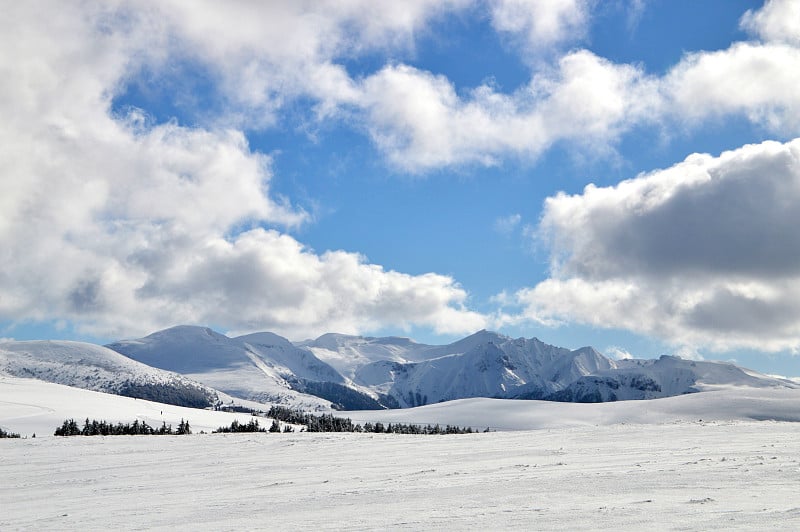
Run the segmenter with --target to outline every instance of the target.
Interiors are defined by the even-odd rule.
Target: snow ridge
[[[140,339],[115,342],[106,347],[70,342],[11,342],[0,345],[0,371],[12,376],[31,377],[95,390],[119,392],[124,385],[162,383],[187,386],[190,382],[248,401],[277,404],[312,410],[413,407],[467,398],[541,399],[565,402],[608,402],[621,400],[650,399],[687,394],[722,385],[774,388],[800,388],[797,382],[762,375],[727,363],[690,361],[666,355],[656,360],[612,360],[590,347],[572,350],[547,344],[535,338],[513,338],[484,330],[447,345],[428,345],[397,337],[380,338],[330,334],[295,344],[274,333],[262,332],[231,338],[205,327],[177,326]]]

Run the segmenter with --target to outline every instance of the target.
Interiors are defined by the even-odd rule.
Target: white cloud
[[[718,118],[733,115],[740,115],[775,132],[787,134],[800,132],[800,95],[796,89],[800,81],[800,49],[783,44],[736,43],[728,49],[716,52],[702,52],[690,54],[671,70],[663,81],[663,90],[669,103],[664,108],[674,110],[674,117],[693,125],[709,118]]]
[[[130,336],[177,323],[200,323],[241,330],[271,329],[282,334],[304,336],[334,330],[354,333],[390,326],[422,326],[446,333],[467,332],[483,327],[484,317],[465,308],[467,293],[450,277],[433,274],[413,276],[386,270],[355,253],[336,251],[317,254],[290,236],[261,226],[292,227],[306,222],[306,213],[270,193],[270,157],[251,150],[243,133],[229,128],[189,128],[172,122],[151,126],[142,112],[134,109],[126,116],[111,115],[112,96],[143,63],[169,59],[150,56],[148,37],[159,38],[159,25],[169,23],[157,6],[133,5],[57,4],[58,16],[41,17],[42,6],[20,3],[8,7],[0,24],[0,67],[5,79],[0,89],[0,226],[0,320],[70,320],[78,329],[102,336]],[[236,37],[256,39],[257,29],[245,24],[213,45],[225,48]],[[203,21],[183,21],[201,34]],[[225,7],[235,13],[239,4]]]
[[[800,254],[800,215],[795,207],[800,201],[800,138],[785,144],[773,142],[747,146],[713,157],[696,153],[674,167],[625,181],[614,187],[600,188],[590,185],[579,195],[560,194],[547,200],[538,233],[552,252],[551,277],[536,286],[516,293],[527,317],[538,321],[572,320],[597,326],[622,328],[662,338],[677,344],[727,349],[742,347],[773,351],[796,348],[800,345]]]
[[[727,50],[690,52],[662,77],[648,76],[639,66],[613,63],[586,50],[572,51],[559,57],[552,68],[537,62],[529,84],[512,93],[503,93],[491,84],[461,91],[445,77],[403,65],[391,65],[363,80],[352,105],[365,111],[363,119],[372,138],[392,164],[408,172],[420,173],[443,167],[474,164],[492,166],[512,155],[534,160],[553,145],[562,142],[599,154],[613,153],[616,142],[637,127],[654,126],[664,130],[692,130],[711,120],[718,121],[738,115],[774,133],[792,137],[800,132],[800,49],[797,45],[800,34],[793,11],[799,9],[796,2],[769,2],[761,10],[745,14],[742,25],[764,37],[764,42],[734,42]],[[536,9],[549,10],[550,15],[540,20],[559,20],[560,13],[586,13],[591,2],[513,2],[492,3],[497,15],[495,25],[508,14],[508,24],[497,28],[526,27]],[[632,9],[640,9],[643,3],[634,3]],[[570,24],[554,25],[560,28],[570,28]]]
[[[318,254],[286,235],[259,226],[292,227],[307,221],[306,213],[270,192],[270,157],[252,151],[236,127],[274,124],[287,101],[310,98],[319,119],[343,116],[360,123],[393,165],[413,173],[466,164],[492,165],[511,155],[534,159],[559,141],[601,153],[636,126],[684,121],[691,124],[736,113],[785,135],[800,130],[800,63],[793,3],[773,1],[742,18],[742,25],[762,41],[735,44],[727,50],[689,54],[662,79],[647,76],[638,66],[614,64],[583,49],[565,54],[550,67],[539,65],[526,86],[507,94],[488,84],[464,91],[442,76],[394,63],[354,80],[340,61],[369,52],[413,51],[414,39],[437,17],[475,7],[474,2],[422,0],[398,3],[355,1],[242,3],[108,2],[11,3],[0,21],[0,183],[0,316],[12,319],[70,319],[100,331],[141,331],[180,321],[208,321],[240,329],[273,327],[292,332],[292,314],[319,330],[376,328],[391,322],[450,331],[476,329],[485,319],[465,308],[467,294],[452,278],[437,275],[409,276],[369,264],[360,255],[337,252]],[[752,194],[759,164],[784,177],[793,164],[768,166],[770,144],[741,152],[760,151],[752,171],[733,172],[726,158],[695,157],[672,169],[608,189],[588,189],[582,196],[553,198],[542,227],[554,231],[554,278],[518,295],[533,317],[544,320],[575,316],[590,323],[615,323],[669,337],[706,341],[712,329],[726,332],[721,345],[754,345],[761,327],[774,333],[770,349],[795,343],[793,296],[800,292],[788,246],[767,249],[779,274],[767,278],[765,263],[730,253],[737,237],[756,246],[786,242],[790,212],[765,201],[764,189],[779,199],[794,197],[773,180]],[[225,111],[196,129],[172,123],[151,126],[135,109],[126,117],[111,116],[112,98],[143,70],[165,75],[185,61],[201,64],[224,99]],[[497,30],[522,35],[530,45],[557,47],[582,35],[590,2],[517,2],[488,3]],[[682,240],[659,225],[658,209],[677,208],[684,224],[700,211],[680,194],[689,186],[742,201],[753,219],[767,219],[782,231],[776,238],[757,239],[766,226],[748,223],[723,208],[723,221]],[[615,224],[631,220],[623,209],[606,218],[604,209],[630,201],[650,221],[629,234]],[[696,253],[696,262],[662,252],[663,260],[646,243],[647,230],[668,238],[665,243]],[[619,265],[572,229],[590,226],[609,244],[615,244]],[[705,185],[703,175],[718,163],[737,177]],[[241,278],[251,278],[260,289],[243,294]],[[558,218],[559,208],[580,215],[572,220]],[[605,208],[591,203],[605,194],[612,200]],[[771,319],[740,321],[749,311]],[[232,294],[248,302],[236,311]],[[340,311],[330,302],[348,300]],[[226,317],[215,321],[210,309]],[[793,152],[792,143],[777,152]]]
[[[741,19],[741,26],[748,31],[758,36],[765,41],[790,43],[796,45],[800,45],[800,4],[795,0],[767,0],[763,7],[756,11],[748,10]]]
[[[588,0],[491,0],[490,5],[492,26],[499,32],[513,35],[524,42],[524,50],[528,53],[536,55],[553,47],[582,39],[586,35],[592,1]]]
[[[415,37],[432,19],[470,7],[473,0],[415,0],[403,2],[375,2],[367,0],[327,0],[311,2],[306,1],[236,2],[221,4],[212,0],[201,0],[189,3],[178,0],[132,3],[129,7],[152,34],[158,35],[171,60],[189,59],[206,66],[229,101],[224,113],[228,123],[234,115],[247,126],[264,127],[274,124],[282,107],[296,98],[309,97],[316,102],[316,110],[320,117],[327,117],[343,104],[352,103],[358,96],[354,82],[338,60],[370,52],[413,51]],[[170,64],[168,60],[163,71],[168,76]]]
[[[556,142],[567,141],[591,150],[604,150],[633,125],[648,119],[661,102],[655,96],[657,86],[637,68],[627,65],[615,65],[587,51],[577,51],[561,58],[556,69],[537,74],[526,87],[510,95],[499,93],[489,85],[480,86],[462,97],[446,78],[401,65],[387,67],[365,80],[359,105],[365,108],[366,118],[372,138],[394,164],[410,172],[421,172],[442,166],[471,164],[492,165],[505,156],[516,154],[531,158],[537,157]]]
[[[741,25],[763,41],[736,43],[726,50],[690,53],[662,78],[647,76],[639,66],[613,63],[582,49],[555,57],[553,63],[533,62],[530,83],[509,94],[489,84],[470,88],[457,87],[446,77],[391,61],[376,72],[353,79],[341,62],[364,53],[413,54],[416,36],[428,30],[434,20],[455,14],[480,17],[483,9],[498,32],[515,35],[527,42],[526,58],[532,48],[547,49],[578,40],[585,34],[595,2],[587,0],[471,0],[391,2],[350,1],[243,3],[221,4],[207,0],[189,4],[175,0],[160,2],[121,2],[99,5],[59,3],[54,9],[65,22],[49,21],[56,33],[83,9],[118,57],[106,53],[109,71],[100,87],[108,90],[108,81],[123,85],[145,66],[152,78],[167,77],[186,60],[204,66],[223,104],[202,122],[220,127],[269,127],[281,119],[281,110],[300,97],[312,101],[311,120],[340,119],[365,130],[394,167],[417,174],[449,166],[498,164],[506,157],[536,158],[559,141],[596,154],[611,154],[620,137],[645,124],[672,129],[676,124],[695,128],[705,121],[739,115],[782,135],[792,136],[800,132],[800,57],[796,2],[774,1],[744,15]],[[631,2],[631,13],[640,12],[643,1]],[[24,45],[34,54],[41,41]]]

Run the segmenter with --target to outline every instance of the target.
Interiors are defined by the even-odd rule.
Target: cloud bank
[[[220,10],[210,4],[182,13],[186,3],[57,4],[58,16],[40,17],[42,6],[22,3],[9,7],[0,29],[0,70],[5,81],[0,86],[0,247],[0,318],[13,321],[66,319],[84,332],[105,336],[137,335],[176,323],[212,324],[236,330],[274,330],[297,338],[332,330],[354,333],[384,327],[427,327],[446,333],[471,331],[484,325],[482,316],[465,308],[467,293],[451,277],[433,274],[411,276],[370,264],[359,254],[341,251],[315,252],[282,231],[308,222],[308,214],[270,192],[271,159],[250,149],[245,134],[232,127],[188,127],[172,122],[156,125],[142,110],[132,109],[121,115],[112,110],[112,98],[139,69],[167,63],[172,59],[152,52],[153,38],[168,50],[202,41],[206,47],[191,50],[212,62],[226,58],[280,62],[287,58],[329,72],[316,57],[327,44],[313,41],[303,50],[286,41],[280,49],[266,48],[287,36],[281,19],[259,18],[260,23],[221,34],[228,22],[246,22],[252,8],[237,4]],[[367,17],[358,5],[350,5],[344,19],[363,17],[361,46],[386,46],[416,26],[416,14],[427,6],[408,4],[401,18],[387,12],[378,20]],[[260,110],[273,104],[276,96],[258,80],[261,64],[253,69],[254,103]],[[330,22],[320,13],[305,30],[323,39]],[[289,3],[278,6],[291,18],[301,14]],[[186,36],[185,40],[171,42],[169,34]]]
[[[0,320],[67,320],[100,336],[134,335],[176,323],[208,323],[238,330],[269,329],[295,337],[327,331],[359,332],[391,326],[432,328],[439,332],[468,332],[492,322],[469,308],[469,294],[450,275],[409,275],[388,270],[353,252],[310,250],[288,232],[309,222],[309,214],[271,191],[271,157],[251,149],[244,131],[275,127],[296,101],[311,102],[310,121],[344,123],[366,134],[391,166],[414,175],[466,165],[491,166],[511,156],[533,161],[556,144],[606,154],[636,128],[696,128],[711,120],[742,117],[784,139],[800,135],[800,26],[796,2],[773,0],[743,16],[741,26],[752,38],[719,51],[690,53],[661,77],[648,73],[642,65],[619,64],[575,46],[588,34],[594,2],[574,0],[415,1],[395,3],[353,1],[234,3],[122,0],[105,2],[11,3],[0,21],[0,255]],[[541,321],[573,320],[723,348],[743,346],[772,350],[797,347],[799,278],[796,235],[797,141],[743,147],[716,157],[695,154],[680,164],[606,188],[589,187],[577,196],[558,195],[547,201],[539,233],[552,252],[552,278],[516,295],[526,318]],[[412,57],[417,39],[442,17],[478,14],[511,43],[530,69],[530,81],[507,93],[490,83],[459,88],[446,77],[393,58]],[[190,125],[173,122],[157,124],[141,109],[114,110],[114,99],[141,76],[167,77],[189,64],[206,74],[220,104]],[[387,58],[375,70],[354,76],[345,67],[347,60],[372,54]]]
[[[540,321],[572,320],[603,327],[616,327],[660,337],[676,343],[724,349],[744,347],[770,351],[800,348],[800,214],[796,207],[800,201],[800,138],[786,143],[770,142],[746,146],[714,157],[697,153],[668,169],[637,177],[612,187],[599,188],[589,184],[581,195],[559,194],[547,200],[538,233],[552,251],[551,278],[517,293],[517,302],[525,306],[525,316]]]

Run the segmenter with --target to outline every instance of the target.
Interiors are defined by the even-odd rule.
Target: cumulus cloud
[[[763,7],[756,11],[748,10],[741,19],[741,25],[744,29],[766,41],[791,43],[789,44],[800,45],[800,4],[792,0],[767,0]]]
[[[780,135],[792,136],[800,132],[800,52],[796,2],[773,1],[743,15],[741,26],[761,40],[736,43],[726,50],[691,52],[662,77],[647,76],[639,65],[616,64],[585,50],[575,50],[530,63],[530,82],[510,93],[490,84],[460,88],[441,75],[396,62],[354,78],[343,63],[362,54],[413,54],[415,36],[427,31],[437,19],[458,13],[472,16],[484,11],[499,34],[516,36],[526,43],[523,58],[534,48],[558,50],[560,44],[577,42],[586,32],[595,2],[588,0],[417,0],[399,3],[353,1],[238,3],[223,6],[210,0],[188,3],[173,0],[161,2],[115,2],[92,8],[85,4],[59,3],[59,11],[91,11],[97,26],[113,36],[121,56],[106,65],[126,72],[108,72],[115,84],[122,85],[142,68],[166,78],[184,61],[204,67],[222,104],[201,122],[219,127],[269,128],[281,119],[281,111],[298,99],[312,102],[311,120],[339,119],[366,132],[393,167],[418,174],[445,167],[469,165],[495,165],[510,156],[534,160],[556,143],[568,143],[593,153],[610,154],[621,137],[642,125],[695,127],[707,120],[740,115]],[[632,2],[631,12],[641,11],[644,2]]]
[[[144,4],[58,4],[59,16],[41,17],[42,6],[19,3],[9,7],[0,23],[0,70],[5,80],[0,86],[0,248],[0,320],[69,320],[80,330],[103,336],[137,335],[177,323],[200,323],[240,330],[270,330],[289,335],[306,336],[334,329],[353,333],[389,326],[422,326],[446,333],[467,332],[484,326],[484,317],[465,308],[467,293],[451,277],[434,274],[412,276],[383,269],[357,254],[342,251],[314,252],[280,230],[307,223],[308,214],[270,191],[271,158],[251,150],[243,133],[229,127],[201,128],[169,123],[153,125],[142,110],[132,109],[125,114],[112,113],[113,96],[141,66],[168,59],[153,56],[146,45],[148,34],[159,39],[160,4],[148,12]],[[255,38],[256,30],[247,26],[240,33]]]
[[[742,116],[775,132],[787,134],[800,132],[800,95],[796,89],[800,80],[800,48],[778,43],[736,43],[728,49],[715,52],[701,52],[690,54],[671,70],[662,82],[664,95],[668,102],[665,108],[675,110],[675,116],[692,126],[708,118],[717,118],[734,115]]]
[[[591,150],[604,150],[629,128],[646,120],[660,104],[655,85],[640,69],[629,65],[616,65],[583,49],[569,54],[559,60],[557,67],[537,74],[527,86],[512,94],[504,94],[485,84],[461,96],[446,78],[403,65],[389,66],[363,81],[363,96],[359,103],[365,110],[371,136],[393,164],[411,172],[420,172],[443,166],[471,164],[493,165],[508,154],[516,154],[533,159],[557,142],[568,141]]]
[[[690,124],[735,113],[786,135],[800,129],[798,32],[793,3],[773,1],[745,15],[741,25],[759,39],[719,51],[691,53],[662,78],[649,77],[639,66],[615,64],[586,50],[572,50],[548,65],[536,64],[528,84],[509,94],[489,84],[464,90],[443,76],[396,62],[354,79],[342,64],[362,54],[413,50],[414,38],[438,17],[467,9],[488,8],[496,30],[522,37],[528,46],[557,47],[581,37],[592,2],[499,0],[483,4],[464,0],[385,3],[366,1],[236,3],[120,0],[112,2],[13,3],[0,20],[0,227],[0,316],[7,319],[69,319],[101,334],[143,332],[174,322],[209,322],[238,329],[271,328],[290,334],[307,334],[291,323],[307,323],[310,333],[332,328],[350,332],[392,324],[430,326],[445,333],[479,328],[486,318],[466,309],[467,294],[452,278],[435,274],[412,276],[386,270],[353,253],[317,253],[281,231],[307,222],[307,213],[271,192],[270,157],[252,150],[240,129],[273,125],[288,102],[307,98],[317,119],[341,118],[362,128],[395,166],[411,173],[467,164],[492,165],[511,155],[534,159],[560,141],[602,153],[637,126],[683,120]],[[591,189],[577,197],[558,196],[548,203],[542,226],[553,247],[553,278],[517,296],[535,319],[575,318],[600,325],[612,322],[671,338],[707,341],[710,330],[725,332],[719,345],[755,345],[759,327],[774,333],[770,349],[794,344],[797,282],[790,231],[791,209],[767,203],[767,191],[778,202],[793,197],[793,158],[795,143],[741,149],[738,172],[728,158],[693,157],[674,168],[609,189]],[[223,111],[195,128],[173,122],[153,125],[141,110],[112,114],[113,98],[143,71],[166,75],[183,62],[202,65],[225,104]],[[642,215],[629,231],[622,197]],[[714,207],[720,218],[705,224],[700,207]],[[578,231],[592,225],[599,241],[583,240]],[[752,245],[758,253],[732,253],[735,242]],[[785,176],[782,189],[778,178],[753,185],[762,173]],[[603,207],[592,202],[605,193],[611,202]],[[683,224],[669,231],[667,213]],[[664,240],[664,247],[652,246],[648,234]],[[577,215],[573,221],[557,216],[562,209]],[[761,223],[745,224],[758,210]],[[688,186],[704,192],[698,196],[686,194]],[[737,200],[740,210],[720,206]]]
[[[282,107],[298,98],[309,98],[315,102],[316,113],[322,118],[335,114],[339,106],[353,102],[358,96],[356,84],[338,61],[371,52],[387,52],[397,50],[413,51],[415,37],[432,19],[470,7],[474,0],[413,0],[405,2],[375,2],[367,0],[273,1],[266,4],[257,2],[235,2],[223,4],[209,0],[188,3],[178,0],[124,3],[124,9],[134,12],[136,21],[159,39],[168,56],[161,64],[163,74],[169,75],[172,60],[191,60],[207,68],[227,103],[224,109],[225,120],[230,122],[234,116],[246,127],[267,127],[277,122]],[[151,68],[158,68],[159,63],[152,63]]]
[[[584,37],[588,26],[591,4],[591,0],[493,0],[490,4],[492,26],[499,32],[511,35],[522,41],[526,53],[537,55],[555,46],[576,41]]]
[[[724,153],[717,157],[697,153],[671,168],[640,176],[611,187],[600,188],[590,185],[580,195],[557,194],[546,201],[538,235],[551,249],[551,278],[516,294],[519,303],[526,305],[525,316],[541,321],[573,320],[602,327],[617,327],[660,337],[677,344],[706,346],[718,349],[745,347],[773,351],[799,348],[800,339],[800,238],[796,229],[800,221],[796,206],[800,200],[800,138],[786,143],[767,142]]]
[[[800,96],[796,88],[800,82],[800,4],[789,0],[770,0],[761,9],[746,11],[741,20],[741,26],[761,40],[735,43],[727,49],[710,52],[699,51],[687,54],[662,80],[662,91],[667,102],[665,106],[683,121],[692,125],[707,119],[738,115],[775,133],[792,136],[800,132]]]
[[[510,155],[534,160],[557,142],[569,143],[596,153],[611,153],[618,140],[638,127],[654,126],[663,130],[691,130],[711,120],[718,121],[731,117],[743,117],[771,132],[790,137],[800,132],[800,37],[796,2],[768,2],[762,9],[745,13],[741,24],[762,40],[734,43],[726,50],[689,52],[663,76],[649,76],[638,65],[616,64],[585,50],[574,50],[559,56],[551,67],[537,62],[528,85],[508,94],[489,84],[462,91],[443,76],[404,65],[391,65],[359,82],[352,105],[360,111],[372,139],[394,166],[419,174],[437,168],[472,164],[492,166]],[[523,32],[536,20],[559,31],[532,30],[531,39],[556,39],[581,33],[575,28],[583,28],[592,2],[515,0],[492,3],[494,25],[500,31]],[[642,9],[645,4],[635,1],[632,10]]]

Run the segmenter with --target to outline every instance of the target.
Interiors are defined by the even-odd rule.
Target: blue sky
[[[590,345],[615,356],[679,355],[732,360],[765,372],[799,375],[800,317],[800,253],[793,202],[800,198],[800,25],[798,4],[790,1],[544,0],[419,0],[403,3],[348,2],[195,3],[120,1],[97,6],[56,1],[46,19],[32,6],[10,6],[0,56],[3,123],[0,127],[0,255],[7,266],[0,275],[0,338],[77,338],[100,342],[141,335],[179,323],[202,324],[233,334],[267,329],[297,340],[329,332],[411,336],[419,341],[446,342],[484,327],[570,347]]]

